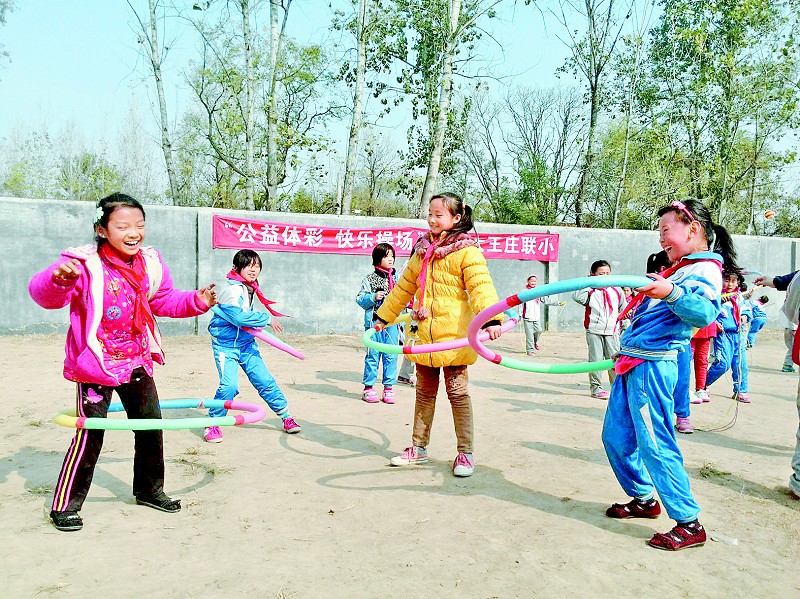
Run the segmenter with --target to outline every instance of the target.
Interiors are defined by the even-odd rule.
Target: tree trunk
[[[129,1],[129,3],[138,21],[148,45],[148,57],[154,77],[159,107],[162,148],[164,156],[170,189],[170,203],[175,204],[178,199],[178,187],[176,173],[174,165],[174,154],[169,127],[168,114],[161,70],[162,58],[158,42],[158,32],[155,0],[149,0],[148,4],[149,12],[149,22],[147,26],[143,23]]]
[[[461,0],[450,0],[450,29],[445,48],[445,53],[436,127],[428,167],[417,213],[420,218],[423,214],[427,204],[435,193],[444,144],[452,94],[454,58],[455,51],[457,46],[457,34],[461,5]]]
[[[245,171],[246,209],[255,210],[254,193],[254,184],[253,180],[254,170],[254,121],[255,117],[254,98],[254,84],[252,38],[250,26],[250,5],[249,0],[241,0],[240,4],[242,15],[243,37],[245,59],[246,63],[245,68],[246,101],[245,112],[245,142],[246,160]]]
[[[366,32],[367,20],[367,0],[359,0],[359,6],[357,26],[357,59],[355,89],[353,99],[353,112],[350,129],[341,201],[341,214],[350,214],[354,184],[358,149],[362,124],[366,63],[367,36]]]
[[[592,85],[590,93],[590,113],[586,152],[581,170],[574,206],[575,212],[575,225],[579,227],[583,225],[582,220],[583,204],[585,196],[585,192],[592,163],[594,134],[596,129],[597,119],[599,109],[598,92],[596,85]]]
[[[277,146],[278,142],[277,130],[278,120],[277,98],[280,49],[283,37],[283,33],[289,8],[288,3],[284,11],[283,26],[280,22],[279,13],[281,6],[280,0],[270,0],[270,30],[271,34],[270,57],[270,82],[267,113],[267,193],[271,204],[276,207],[278,198],[278,150]]]

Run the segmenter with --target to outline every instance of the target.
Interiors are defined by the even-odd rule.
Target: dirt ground
[[[72,534],[55,531],[47,517],[55,480],[73,431],[51,423],[53,413],[72,404],[75,386],[62,378],[63,336],[0,337],[5,373],[0,381],[2,437],[0,441],[0,525],[5,541],[1,560],[4,597],[198,597],[336,598],[439,597],[798,597],[797,558],[800,547],[800,502],[790,498],[787,485],[798,420],[795,402],[797,375],[780,373],[784,347],[777,331],[764,331],[751,355],[751,405],[730,401],[731,379],[723,378],[711,389],[713,402],[693,407],[693,425],[709,430],[737,420],[729,430],[679,436],[703,522],[714,540],[702,548],[673,553],[652,550],[644,543],[655,532],[672,528],[665,515],[656,520],[615,521],[603,516],[608,504],[626,500],[608,465],[599,436],[606,403],[589,397],[586,375],[538,375],[505,369],[481,360],[469,369],[476,424],[476,473],[462,480],[450,474],[456,443],[447,401],[440,401],[429,448],[430,464],[414,468],[389,468],[388,459],[410,443],[414,389],[398,386],[396,405],[366,404],[359,399],[363,352],[358,336],[287,337],[308,358],[303,362],[268,347],[262,350],[304,431],[287,436],[274,415],[255,425],[224,429],[224,443],[205,444],[201,430],[166,431],[167,491],[184,502],[180,514],[166,514],[136,505],[131,495],[132,433],[108,431],[92,488],[82,511],[84,530]],[[155,376],[161,398],[213,397],[217,379],[207,338],[166,338],[167,366],[157,368]],[[585,361],[584,337],[577,333],[546,333],[540,362]],[[498,351],[519,356],[522,334],[512,331],[497,342]],[[240,400],[260,402],[253,388],[242,380]],[[166,411],[165,418],[203,414],[197,410]]]

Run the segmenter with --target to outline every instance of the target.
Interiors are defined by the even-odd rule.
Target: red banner
[[[341,228],[259,221],[218,215],[213,215],[212,248],[229,249],[248,249],[270,251],[371,255],[372,248],[379,243],[389,243],[393,245],[398,256],[408,256],[417,238],[426,233],[429,229],[410,227],[386,227],[377,229]],[[518,234],[482,234],[478,236],[479,244],[487,259],[503,259],[557,261],[559,248],[559,235],[533,232]]]

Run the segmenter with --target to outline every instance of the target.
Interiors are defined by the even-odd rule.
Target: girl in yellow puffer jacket
[[[431,232],[417,240],[403,275],[376,313],[376,320],[386,323],[393,321],[414,297],[412,320],[417,322],[419,342],[423,344],[448,341],[466,337],[469,324],[475,314],[497,302],[498,298],[484,258],[476,239],[470,232],[473,228],[472,211],[457,195],[446,194],[433,197],[430,201],[427,220]],[[452,409],[458,448],[452,471],[457,476],[470,476],[474,470],[473,447],[473,413],[468,388],[467,366],[476,362],[477,354],[469,345],[463,348],[434,353],[407,355],[417,366],[416,397],[412,445],[389,461],[394,467],[428,462],[427,451],[441,369],[443,369],[446,390]],[[500,320],[493,320],[483,325],[492,340],[500,335]]]

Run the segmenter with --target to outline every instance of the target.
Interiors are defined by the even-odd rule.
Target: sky
[[[132,10],[124,0],[91,0],[72,2],[61,0],[21,0],[7,17],[7,24],[0,28],[0,39],[10,59],[0,62],[0,138],[8,136],[12,131],[43,127],[57,131],[68,124],[81,131],[90,145],[105,137],[112,137],[123,124],[132,105],[141,113],[153,136],[157,130],[150,79],[138,51]],[[525,83],[533,85],[551,85],[556,82],[554,71],[562,62],[566,51],[556,37],[545,31],[541,16],[531,7],[521,2],[513,7],[510,2],[501,19],[492,21],[490,35],[485,36],[485,55],[495,62],[491,72],[501,75],[525,73]],[[290,34],[301,42],[319,41],[331,35],[328,28],[331,17],[328,0],[294,0],[289,18]],[[194,35],[186,30],[173,42],[165,73],[167,101],[173,116],[191,99],[182,81],[182,68],[193,51]],[[147,1],[131,0],[142,17],[147,13]]]

